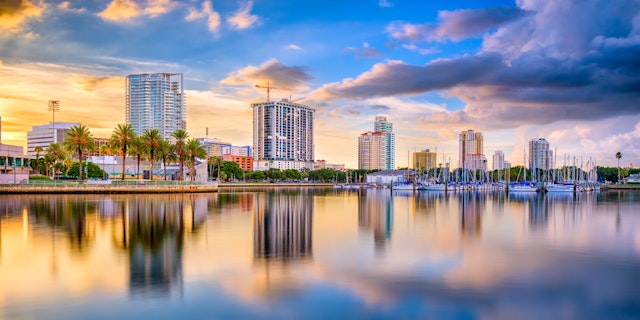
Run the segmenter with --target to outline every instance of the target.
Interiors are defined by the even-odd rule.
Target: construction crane
[[[256,84],[255,87],[258,88],[262,88],[266,89],[267,93],[267,102],[270,102],[270,92],[272,89],[283,90],[291,90],[287,88],[282,88],[272,87],[269,80],[267,80],[267,85],[265,86],[260,85]]]

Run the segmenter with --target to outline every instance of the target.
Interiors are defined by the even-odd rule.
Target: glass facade
[[[185,105],[184,97],[183,74],[179,73],[155,73],[151,74],[140,74],[130,75],[126,77],[126,119],[127,123],[132,124],[134,130],[139,136],[146,129],[158,129],[163,138],[169,139],[174,131],[181,129],[186,130]]]

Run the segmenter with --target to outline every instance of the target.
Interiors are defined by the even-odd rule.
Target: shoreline
[[[327,188],[332,187],[332,183],[227,183],[223,184],[187,185],[95,185],[88,184],[82,185],[12,185],[0,186],[0,195],[5,194],[148,194],[171,193],[211,193],[218,192],[222,189],[230,190],[233,189],[253,189],[276,188],[322,187]]]

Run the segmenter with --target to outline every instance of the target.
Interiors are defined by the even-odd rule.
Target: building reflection
[[[87,196],[38,195],[31,195],[22,197],[23,204],[26,204],[27,211],[33,218],[32,224],[38,228],[51,228],[52,232],[56,231],[62,233],[69,242],[71,249],[79,253],[84,253],[93,243],[95,235],[94,231],[95,227],[94,222],[87,221],[87,214],[98,212],[98,203],[89,200]]]
[[[458,196],[460,212],[460,230],[462,237],[475,237],[481,235],[482,225],[482,215],[487,202],[487,193],[481,192],[462,192],[457,195]]]
[[[532,198],[528,200],[529,215],[529,226],[531,230],[543,229],[547,226],[549,215],[549,208],[552,202],[555,200],[553,195],[549,196],[544,194],[535,194]]]
[[[393,199],[391,194],[388,190],[370,189],[364,189],[358,195],[358,224],[361,230],[365,232],[373,232],[374,244],[376,250],[383,250],[388,244],[391,238],[393,223]]]
[[[191,230],[195,231],[197,224],[195,202],[188,196],[180,197],[140,197],[132,198],[126,201],[125,209],[128,213],[128,238],[123,239],[123,243],[129,255],[129,283],[130,293],[134,295],[162,295],[169,294],[174,286],[182,289],[182,253],[187,225],[185,217],[191,213]]]
[[[282,191],[276,192],[271,191],[254,194],[253,220],[254,242],[254,258],[258,259],[288,261],[308,258],[312,256],[313,196],[306,190],[298,191],[293,192]]]

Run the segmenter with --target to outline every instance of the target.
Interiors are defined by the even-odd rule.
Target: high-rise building
[[[311,107],[283,99],[279,101],[260,102],[251,104],[253,111],[253,156],[256,170],[265,170],[270,168],[287,169],[313,169],[314,153],[314,117],[315,109]]]
[[[553,168],[553,151],[549,147],[549,143],[543,137],[538,139],[533,139],[529,141],[529,168],[534,169],[539,169],[548,170]]]
[[[483,137],[482,133],[472,130],[462,131],[459,135],[459,167],[474,170],[467,165],[478,161],[475,161],[484,157],[483,146]],[[473,161],[467,161],[467,158],[471,155],[475,155]]]
[[[383,169],[387,170],[391,170],[395,169],[395,135],[393,132],[393,124],[387,120],[387,116],[377,116],[375,119],[374,128],[374,132],[380,132],[384,134],[385,138],[385,165]]]
[[[44,151],[52,143],[57,143],[62,144],[66,137],[67,132],[74,126],[79,126],[79,123],[57,122],[43,125],[32,126],[32,130],[27,132],[27,155],[31,157],[35,156],[34,148],[40,146]]]
[[[432,152],[428,149],[423,150],[419,151],[413,153],[413,168],[418,169],[423,171],[432,169],[436,167],[436,153]]]
[[[379,132],[373,132],[369,131],[361,134],[358,140],[358,169],[365,170],[385,170],[387,162],[386,151],[386,137],[385,133]]]
[[[504,155],[503,151],[500,150],[496,150],[493,155],[493,162],[492,166],[493,170],[501,170],[505,169],[505,162]]]
[[[145,129],[157,129],[164,139],[170,139],[173,132],[179,129],[186,130],[185,105],[184,97],[183,74],[179,73],[152,73],[150,74],[134,74],[126,76],[126,122],[132,125],[135,132],[139,135],[143,133]]]

